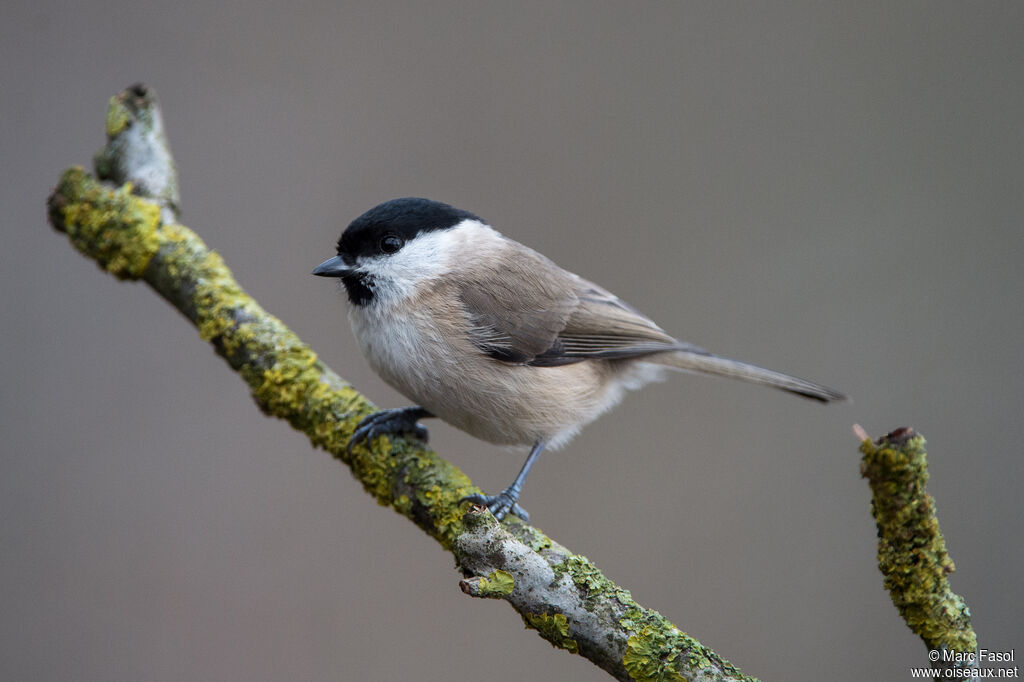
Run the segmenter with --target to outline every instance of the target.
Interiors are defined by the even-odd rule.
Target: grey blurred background
[[[243,286],[380,406],[406,403],[368,370],[347,328],[344,295],[311,274],[349,220],[380,201],[402,195],[426,195],[474,211],[511,236],[622,296],[680,337],[729,355],[831,384],[852,394],[856,402],[827,408],[766,389],[681,375],[632,397],[562,451],[542,458],[522,498],[536,524],[745,671],[768,680],[909,679],[908,666],[925,664],[925,649],[896,616],[875,564],[875,533],[851,424],[860,423],[873,435],[911,424],[930,439],[931,490],[982,643],[990,649],[1022,648],[1022,466],[1024,187],[1024,5],[1017,3],[620,3],[600,2],[270,3],[8,2],[0,10],[0,148],[5,168],[0,198],[5,218],[0,498],[0,677],[12,680],[594,680],[603,672],[542,642],[504,603],[472,600],[459,592],[452,559],[406,520],[374,504],[344,468],[286,425],[260,415],[241,382],[178,314],[143,285],[119,283],[78,254],[45,223],[44,200],[65,166],[86,164],[102,143],[106,98],[137,80],[158,90],[182,182],[183,220],[224,256]],[[432,444],[492,493],[510,482],[523,458],[433,423]]]

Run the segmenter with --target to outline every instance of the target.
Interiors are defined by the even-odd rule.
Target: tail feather
[[[682,350],[650,356],[648,361],[674,368],[679,370],[738,379],[743,381],[770,386],[825,403],[849,400],[845,394],[820,384],[743,362],[698,351]]]

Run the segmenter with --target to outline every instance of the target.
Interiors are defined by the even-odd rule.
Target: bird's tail
[[[805,397],[823,402],[844,401],[848,399],[843,393],[820,384],[743,362],[714,355],[700,349],[696,348],[656,354],[644,359],[648,361],[671,367],[678,370],[733,378],[752,383],[762,384],[778,388]]]

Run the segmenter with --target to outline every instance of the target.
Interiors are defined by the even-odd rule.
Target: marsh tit
[[[713,354],[669,335],[651,320],[603,288],[559,267],[545,256],[500,234],[473,213],[424,198],[399,198],[378,205],[354,220],[340,236],[336,256],[315,267],[313,275],[340,278],[348,295],[350,323],[366,360],[377,374],[416,405],[373,413],[359,424],[348,446],[386,434],[410,434],[425,440],[428,432],[417,420],[435,416],[480,439],[500,445],[530,447],[528,458],[512,484],[496,496],[473,495],[466,499],[485,505],[501,520],[508,512],[528,520],[518,501],[526,477],[542,450],[563,446],[586,425],[617,404],[627,392],[660,378],[667,369],[730,377],[774,387],[823,402],[843,400],[845,395],[823,385]]]

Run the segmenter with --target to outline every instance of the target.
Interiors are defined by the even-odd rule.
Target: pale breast
[[[456,297],[442,285],[398,306],[375,305],[350,307],[349,319],[364,356],[378,375],[415,404],[423,407],[439,418],[479,439],[502,445],[530,445],[541,440],[553,447],[561,446],[587,424],[620,401],[626,389],[636,388],[654,378],[657,370],[638,372],[644,363],[592,360],[552,367],[540,367],[504,362],[484,355],[471,341],[466,331],[471,322],[454,302]]]

